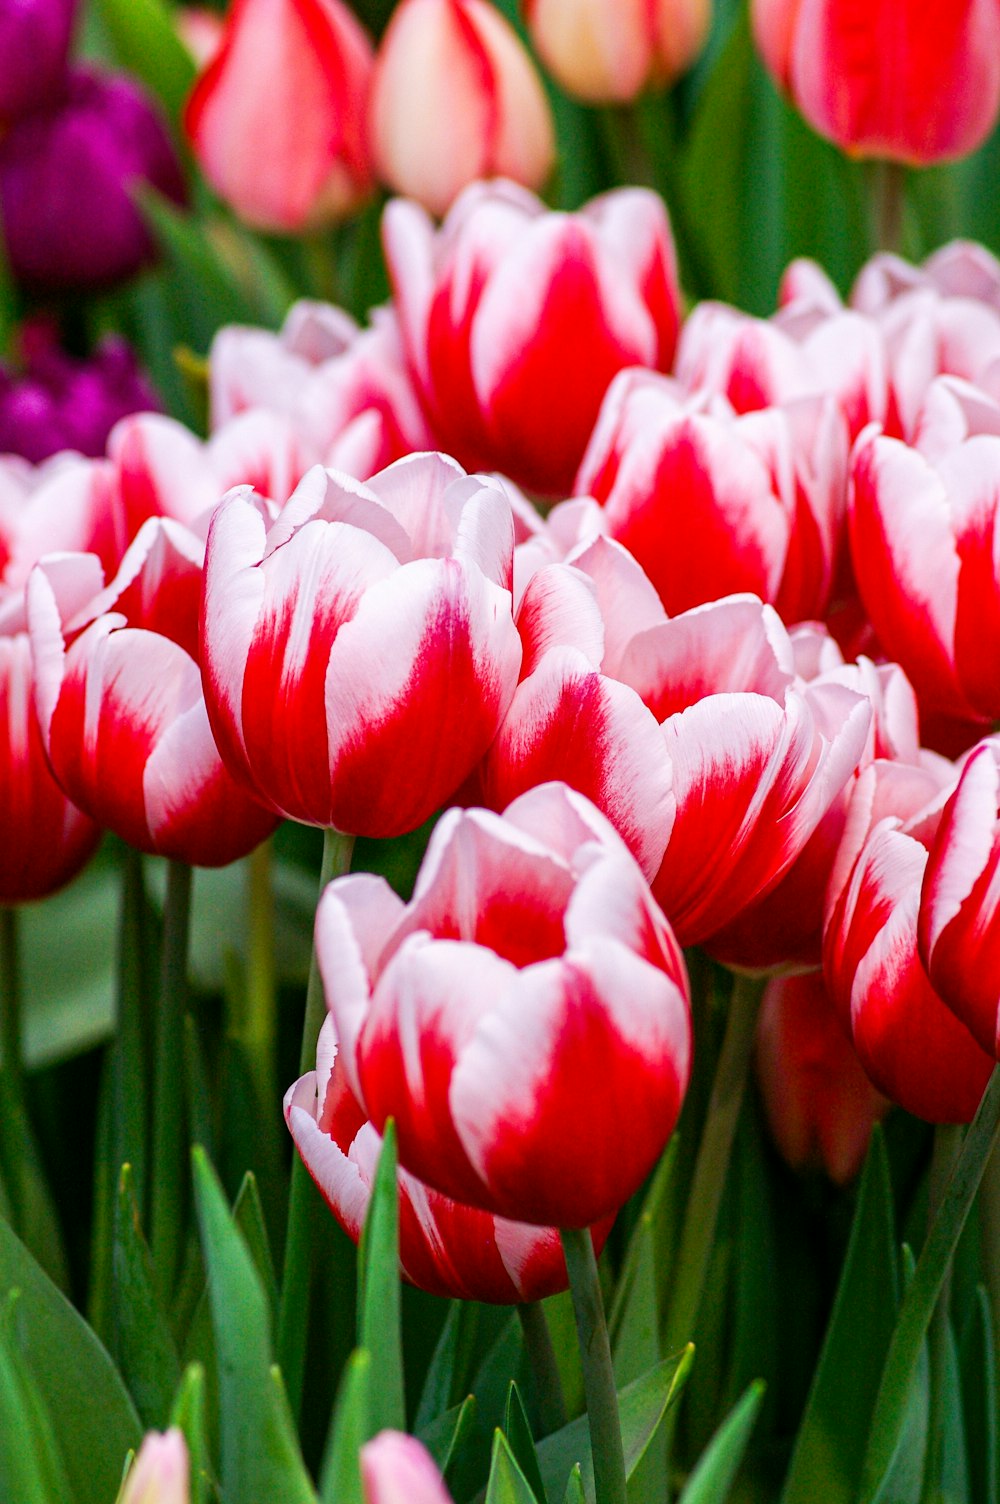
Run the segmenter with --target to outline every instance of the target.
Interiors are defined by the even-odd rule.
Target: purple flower
[[[54,103],[62,93],[66,79],[68,51],[78,0],[0,0],[0,119],[9,120]]]
[[[54,107],[34,112],[14,122],[0,143],[0,212],[9,260],[16,279],[35,290],[52,292],[97,288],[128,278],[154,254],[153,244],[132,194],[141,179],[180,203],[185,192],[180,167],[165,129],[144,93],[131,78],[75,68],[68,75],[64,98]]]
[[[58,347],[53,331],[47,324],[35,324],[25,330],[22,340],[26,361],[22,372],[0,366],[0,453],[15,453],[36,464],[60,450],[73,449],[90,456],[103,455],[109,431],[120,418],[137,411],[160,408],[160,402],[138,366],[132,351],[122,339],[112,337],[102,342],[92,356],[84,360],[74,359]]]

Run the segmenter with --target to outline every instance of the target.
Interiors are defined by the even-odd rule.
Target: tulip
[[[437,1467],[423,1445],[413,1437],[398,1432],[383,1431],[361,1448],[360,1459],[364,1504],[452,1504]]]
[[[151,1432],[147,1433],[126,1478],[119,1504],[190,1504],[190,1467],[187,1446],[182,1432],[176,1426],[163,1433]]]
[[[847,431],[831,398],[802,407],[735,414],[725,398],[703,391],[688,397],[675,382],[646,372],[628,371],[618,376],[609,388],[575,482],[576,495],[593,495],[606,509],[608,534],[622,543],[644,567],[668,612],[676,613],[733,593],[750,592],[776,604],[786,621],[819,616],[830,594],[845,502]]]
[[[544,90],[525,49],[509,24],[488,0],[404,0],[395,10],[380,47],[376,63],[371,100],[371,138],[377,174],[388,186],[417,200],[434,215],[444,215],[463,188],[478,179],[504,176],[535,190],[545,184],[555,160],[554,128]],[[433,110],[425,107],[428,98],[435,100]]]
[[[178,36],[200,70],[205,69],[218,53],[224,39],[225,25],[223,17],[216,11],[197,5],[182,5],[177,10],[175,20]]]
[[[688,1077],[691,1047],[688,990],[682,955],[627,847],[587,800],[556,783],[522,795],[501,817],[483,810],[449,811],[435,828],[410,904],[405,906],[380,878],[351,877],[332,883],[321,900],[316,929],[317,957],[347,1079],[377,1130],[391,1114],[396,1120],[401,1164],[443,1194],[504,1217],[546,1226],[584,1228],[617,1211],[652,1169],[674,1125]]]
[[[36,464],[62,450],[73,450],[88,456],[103,455],[110,430],[119,419],[137,411],[159,409],[160,403],[127,344],[114,336],[103,340],[88,359],[78,360],[59,349],[53,329],[39,321],[22,330],[23,369],[17,370],[0,365],[0,453],[15,453]]]
[[[984,140],[994,125],[1000,105],[1000,14],[994,0],[954,0],[928,5],[925,0],[875,0],[860,9],[854,0],[752,0],[751,15],[755,38],[769,72],[819,133],[852,153],[923,165],[968,154]]]
[[[413,455],[363,483],[317,467],[308,474],[270,528],[252,498],[237,489],[213,517],[208,543],[203,631],[205,691],[213,726],[226,763],[249,789],[293,819],[372,836],[394,836],[417,827],[453,793],[487,749],[514,692],[522,652],[510,608],[513,530],[509,503],[499,482],[466,474],[441,455]]]
[[[538,1300],[567,1288],[566,1268],[557,1230],[513,1222],[451,1200],[399,1169],[400,1265],[404,1277],[418,1288],[447,1297],[503,1304]],[[381,1150],[381,1138],[354,1099],[337,1058],[337,1040],[333,1019],[328,1016],[321,1029],[315,1071],[304,1076],[285,1094],[285,1118],[299,1152],[330,1210],[355,1243],[360,1239]],[[596,1241],[598,1253],[608,1228],[604,1225]]]
[[[64,98],[47,110],[37,110],[12,123],[0,146],[0,205],[6,250],[15,277],[39,293],[98,289],[128,278],[153,257],[154,247],[134,194],[143,182],[177,202],[183,202],[184,186],[179,165],[164,128],[145,95],[131,78],[78,68],[69,75]]]
[[[881,768],[875,763],[858,779],[830,882],[824,937],[824,971],[827,987],[869,1078],[884,1095],[928,1122],[968,1122],[974,1116],[994,1063],[935,991],[918,955],[917,926],[921,887],[940,808],[940,794],[924,807],[913,808],[920,795],[920,775],[892,764]]]
[[[346,313],[328,305],[301,301],[292,306],[279,335],[263,329],[228,326],[216,333],[209,356],[212,426],[218,429],[234,416],[253,406],[282,414],[292,424],[303,453],[314,461],[365,479],[410,453],[430,447],[430,434],[405,364],[396,318],[391,309],[375,310],[371,327],[362,331]]]
[[[525,19],[533,43],[542,61],[567,93],[590,103],[629,103],[648,86],[664,88],[694,64],[705,43],[711,20],[711,0],[637,0],[609,4],[607,0],[522,0]]]
[[[930,387],[912,447],[869,430],[859,441],[854,454],[849,519],[851,550],[859,591],[878,638],[911,679],[923,708],[973,721],[1000,717],[1000,596],[994,542],[998,522],[997,467],[1000,462],[1000,406],[967,385],[945,377]]]
[[[103,591],[100,565],[93,555],[65,555],[41,561],[28,580],[27,599],[39,723],[46,753],[59,783],[76,804],[139,850],[195,865],[219,867],[247,854],[275,828],[276,817],[236,785],[221,762],[208,724],[199,669],[198,623],[201,599],[203,542],[174,521],[151,517],[140,530],[112,583]],[[60,600],[59,587],[68,579],[81,605],[72,611]]]
[[[1000,740],[991,736],[978,745],[965,763],[957,786],[944,808],[924,876],[919,919],[919,950],[935,989],[987,1052],[1000,1058],[1000,926],[997,913],[1000,860]]]
[[[850,1183],[861,1169],[874,1124],[884,1116],[890,1104],[870,1083],[827,993],[820,972],[814,971],[791,977],[772,980],[764,991],[757,1029],[755,1063],[769,1129],[782,1157],[795,1170],[821,1168],[838,1186]]]
[[[78,0],[0,0],[0,121],[10,121],[21,115],[56,102],[65,88],[69,48]]]
[[[209,183],[245,222],[261,229],[285,233],[314,229],[349,215],[370,193],[372,182],[364,129],[372,61],[371,44],[360,24],[342,0],[235,0],[228,14],[221,46],[197,81],[186,106],[184,122],[194,153]]]
[[[383,222],[385,250],[407,356],[439,442],[468,467],[496,468],[532,491],[567,495],[610,380],[627,365],[669,368],[676,341],[679,299],[674,249],[663,203],[646,190],[628,189],[608,193],[572,215],[548,212],[536,198],[511,183],[473,186],[460,196],[438,232],[418,205],[398,200],[387,207]]]

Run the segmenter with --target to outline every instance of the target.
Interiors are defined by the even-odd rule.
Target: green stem
[[[899,253],[902,249],[906,187],[906,169],[902,163],[886,160],[879,160],[871,164],[870,177],[874,248],[878,251]]]
[[[526,1302],[516,1307],[529,1360],[533,1374],[543,1434],[548,1435],[563,1427],[567,1420],[565,1401],[559,1369],[551,1334],[543,1306],[540,1302]]]
[[[764,979],[736,975],[730,999],[726,1026],[695,1166],[670,1290],[664,1328],[665,1352],[680,1351],[692,1338],[707,1276],[731,1154],[746,1088]]]
[[[922,1346],[951,1262],[987,1162],[1000,1136],[1000,1065],[994,1069],[978,1111],[970,1127],[933,1221],[899,1314],[884,1367],[869,1436],[862,1478],[859,1504],[873,1504],[891,1467],[899,1443],[909,1394]]]
[[[274,1101],[277,1094],[276,1068],[276,987],[273,890],[272,885],[272,841],[262,842],[246,861],[248,925],[246,983],[244,991],[244,1015],[241,1021],[240,1036],[261,1107]]]
[[[981,1262],[991,1310],[996,1359],[1000,1366],[1000,1146],[994,1152],[986,1169],[980,1194],[981,1246]]]
[[[569,1276],[582,1365],[593,1460],[596,1504],[627,1504],[626,1476],[617,1397],[609,1339],[591,1234],[589,1229],[563,1229],[561,1238]]]
[[[930,1369],[930,1423],[924,1471],[923,1501],[927,1504],[939,1499],[945,1442],[945,1413],[950,1321],[952,1262],[950,1259],[930,1326],[929,1347]],[[939,1124],[935,1126],[929,1177],[928,1223],[932,1224],[946,1192],[947,1185],[961,1151],[963,1125]]]
[[[22,1077],[21,976],[18,913],[14,907],[1,906],[0,911],[0,1065],[7,1073],[12,1084],[19,1088]]]
[[[312,1261],[311,1222],[317,1194],[300,1156],[295,1153],[292,1163],[287,1226],[278,1327],[278,1355],[291,1410],[297,1418],[300,1412],[304,1374]],[[315,1066],[317,1040],[325,1008],[323,990],[314,943],[310,968],[300,1059],[300,1075]],[[326,830],[320,884],[320,896],[329,882],[349,869],[353,847],[353,838],[332,830]]]
[[[169,861],[164,915],[154,1071],[153,1137],[151,1191],[151,1250],[160,1292],[168,1301],[172,1294],[179,1267],[183,1226],[183,1196],[186,1183],[184,1025],[187,997],[187,978],[192,870],[185,862]]]

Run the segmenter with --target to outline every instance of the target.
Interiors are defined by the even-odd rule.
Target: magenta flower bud
[[[23,372],[15,372],[0,365],[0,453],[13,453],[37,463],[67,448],[95,458],[103,454],[110,430],[121,418],[138,411],[160,409],[160,403],[128,345],[118,337],[107,338],[87,360],[77,360],[59,348],[54,334],[46,324],[36,324],[25,330],[21,343],[26,357]]]
[[[54,103],[62,93],[66,78],[67,57],[77,5],[76,0],[0,0],[0,119],[12,120],[23,114]]]
[[[142,90],[129,78],[77,68],[68,77],[65,97],[56,107],[35,112],[15,122],[0,144],[0,211],[9,259],[15,278],[37,291],[66,291],[102,287],[128,278],[154,255],[153,243],[134,198],[135,187],[143,180],[179,203],[185,198],[182,174],[165,129]]]

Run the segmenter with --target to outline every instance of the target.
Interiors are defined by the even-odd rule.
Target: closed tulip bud
[[[566,1289],[568,1277],[557,1230],[514,1222],[452,1200],[398,1169],[400,1259],[401,1273],[410,1283],[435,1295],[507,1305],[536,1300]],[[357,1243],[363,1228],[383,1142],[352,1095],[337,1055],[337,1038],[333,1018],[327,1017],[319,1035],[316,1070],[301,1078],[285,1095],[284,1114],[297,1148],[326,1203],[347,1234]],[[368,888],[376,906],[385,900],[379,880],[371,877],[354,886],[356,895]],[[595,1233],[595,1248],[599,1253],[610,1224],[606,1221]]]
[[[979,146],[994,125],[1000,100],[1000,12],[994,0],[952,0],[932,5],[925,0],[874,0],[860,8],[855,0],[752,0],[751,15],[755,38],[768,69],[818,133],[854,153],[921,165],[962,156]]]
[[[360,1449],[360,1463],[364,1504],[451,1504],[451,1499],[435,1463],[423,1445],[413,1437],[398,1432],[383,1431]]]
[[[173,1427],[164,1433],[148,1432],[124,1483],[119,1504],[190,1504],[190,1468],[188,1450],[183,1434],[178,1428]]]
[[[224,20],[219,12],[200,6],[182,5],[177,9],[175,22],[178,35],[199,68],[204,69],[216,56],[222,44],[225,28]]]
[[[691,1047],[688,984],[681,952],[628,849],[590,802],[560,784],[546,784],[517,799],[501,817],[483,810],[448,811],[434,831],[409,905],[404,905],[380,878],[342,878],[327,889],[317,914],[316,945],[327,1004],[335,1022],[346,1076],[377,1129],[395,1117],[401,1164],[444,1194],[504,1217],[554,1227],[585,1227],[616,1212],[650,1172],[673,1129],[687,1083]]]
[[[7,254],[16,279],[41,292],[85,290],[107,286],[128,278],[153,257],[154,247],[134,194],[143,182],[180,203],[185,193],[180,167],[164,127],[144,93],[131,78],[79,68],[70,73],[64,95],[55,106],[26,115],[12,124],[0,148],[0,211]]]
[[[56,102],[65,85],[67,59],[78,0],[0,0],[0,123]]]
[[[523,9],[532,41],[546,67],[569,94],[591,103],[631,102],[643,89],[668,85],[694,63],[705,42],[711,21],[711,0],[607,0],[524,0]]]
[[[316,228],[349,215],[371,190],[372,182],[364,131],[373,52],[366,33],[342,0],[237,0],[228,15],[221,45],[197,81],[185,110],[185,126],[196,157],[209,183],[245,222],[265,230],[290,233]]]
[[[443,215],[463,188],[477,179],[504,176],[535,190],[544,184],[553,166],[555,149],[553,124],[543,87],[526,52],[512,28],[488,0],[404,0],[395,11],[377,56],[371,103],[371,136],[377,174],[392,188],[417,200],[434,215]]]

